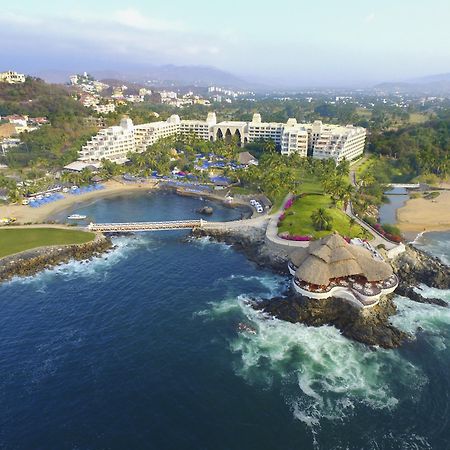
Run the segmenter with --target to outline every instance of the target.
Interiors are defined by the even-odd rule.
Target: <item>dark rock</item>
[[[197,213],[204,215],[212,215],[214,210],[213,209],[212,207],[208,206],[204,206],[196,211],[199,212]]]
[[[448,303],[442,299],[436,298],[428,298],[423,296],[419,293],[415,291],[413,287],[409,286],[405,286],[404,282],[400,284],[396,290],[396,293],[403,296],[408,298],[416,302],[436,305],[444,307],[448,307]]]
[[[335,298],[320,300],[312,300],[290,292],[285,296],[254,303],[254,307],[262,310],[279,319],[295,323],[299,322],[311,326],[334,325],[347,337],[370,346],[378,346],[386,348],[395,348],[412,337],[408,334],[394,327],[388,318],[396,313],[396,307],[392,300],[392,296],[383,297],[377,305],[370,309],[358,310],[343,299]],[[428,303],[444,307],[449,306],[444,300],[436,298],[426,298],[412,288],[421,284],[442,289],[450,289],[450,269],[438,259],[407,244],[406,251],[390,262],[399,279],[399,286],[395,292],[421,303]],[[265,229],[204,229],[200,228],[193,231],[193,236],[208,236],[220,242],[225,242],[246,255],[248,259],[263,267],[284,275],[288,274],[287,265],[288,260],[287,255],[270,249],[265,242]]]
[[[310,326],[334,325],[347,337],[370,346],[379,346],[385,348],[396,348],[412,337],[408,334],[394,327],[389,321],[389,317],[397,311],[395,305],[390,297],[382,298],[378,304],[369,310],[359,310],[342,299],[333,297],[321,300],[311,299],[290,292],[284,297],[279,297],[252,303],[256,309],[261,310],[279,319],[295,323],[303,323]]]
[[[450,289],[450,268],[444,264],[437,258],[429,254],[410,245],[406,245],[406,250],[391,261],[394,270],[405,289],[412,286],[416,286],[419,284],[424,284],[428,286],[443,289]]]
[[[111,240],[99,234],[95,240],[87,243],[70,245],[59,247],[49,247],[29,250],[18,255],[14,255],[2,259],[0,266],[0,282],[8,280],[15,276],[30,276],[45,269],[60,265],[68,262],[72,260],[79,260],[84,261],[92,258],[93,255],[100,255],[112,247]]]

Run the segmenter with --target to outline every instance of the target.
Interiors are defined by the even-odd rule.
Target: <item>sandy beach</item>
[[[112,180],[104,183],[105,189],[86,193],[80,195],[64,194],[64,199],[36,208],[32,208],[26,205],[4,205],[0,206],[0,218],[16,218],[16,222],[20,224],[31,223],[44,223],[57,213],[75,204],[92,200],[140,191],[145,192],[154,189],[159,189],[162,185],[157,181],[149,180],[145,182],[133,184],[128,184]],[[224,201],[225,191],[218,193],[208,193],[206,192],[197,194],[190,192],[185,195],[191,196],[199,196],[222,202]],[[235,199],[232,205],[250,208],[246,201]]]
[[[0,206],[0,218],[9,217],[14,217],[18,223],[45,223],[47,218],[67,208],[76,203],[82,202],[94,199],[117,195],[124,193],[138,191],[143,191],[155,188],[157,182],[152,181],[136,184],[127,184],[114,181],[110,181],[103,183],[105,190],[89,192],[81,195],[64,194],[65,198],[38,208],[33,208],[23,205],[4,205]]]
[[[410,236],[425,231],[443,231],[450,230],[450,191],[441,191],[440,195],[436,198],[432,200],[428,200],[421,198],[408,200],[405,205],[397,210],[398,227],[405,235]]]

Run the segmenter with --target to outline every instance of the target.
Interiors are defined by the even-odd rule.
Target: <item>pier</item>
[[[117,223],[91,223],[86,227],[91,231],[95,231],[99,232],[112,233],[135,232],[142,231],[157,231],[170,230],[191,229],[201,227],[205,225],[206,221],[202,219],[199,220],[195,219],[189,220],[170,221],[156,222],[139,222]]]

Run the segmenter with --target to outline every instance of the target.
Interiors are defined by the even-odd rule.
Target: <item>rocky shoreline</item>
[[[358,310],[342,299],[333,297],[326,299],[312,301],[295,293],[290,289],[281,296],[261,301],[255,301],[251,304],[255,309],[263,311],[279,319],[295,323],[299,322],[311,326],[319,326],[327,324],[335,326],[347,337],[370,346],[377,346],[385,348],[396,348],[413,337],[394,327],[390,322],[389,318],[397,312],[391,295],[382,298],[378,304],[370,309]],[[443,307],[449,307],[443,299],[425,297],[419,293],[421,284],[441,289],[450,289],[450,268],[434,257],[407,244],[406,251],[390,261],[400,281],[396,293],[417,302],[434,304]],[[287,264],[289,255],[281,249],[267,245],[265,238],[265,229],[248,227],[229,229],[195,229],[192,234],[197,237],[207,236],[217,241],[226,243],[245,254],[247,258],[261,267],[267,268],[279,274],[288,275]]]
[[[0,282],[7,281],[14,277],[21,277],[32,276],[39,272],[73,260],[88,260],[94,257],[102,255],[113,247],[112,240],[98,233],[93,241],[82,244],[77,244],[62,246],[58,246],[44,247],[30,250],[0,259]]]

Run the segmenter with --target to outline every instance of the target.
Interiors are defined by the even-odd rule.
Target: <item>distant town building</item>
[[[12,148],[19,146],[21,143],[20,139],[16,138],[7,138],[3,139],[0,139],[0,152],[4,157],[8,151]]]
[[[14,71],[7,71],[5,72],[0,72],[0,82],[3,82],[11,84],[22,83],[26,82],[25,81],[25,75],[23,74],[18,73]]]
[[[366,131],[363,127],[331,125],[322,124],[319,120],[309,124],[301,124],[291,117],[286,123],[262,122],[260,114],[254,114],[251,122],[237,121],[230,121],[218,122],[214,112],[210,112],[205,120],[181,120],[178,115],[173,115],[166,121],[154,122],[135,126],[130,119],[122,120],[120,126],[110,127],[101,131],[95,136],[82,148],[79,159],[85,161],[99,161],[103,158],[118,162],[124,162],[128,152],[141,152],[162,138],[174,135],[178,133],[185,134],[193,133],[200,139],[212,141],[223,140],[230,142],[234,139],[238,145],[244,146],[250,142],[265,140],[273,140],[284,155],[298,154],[303,157],[310,156],[321,159],[332,158],[338,163],[344,159],[351,160],[361,155],[364,150]]]
[[[104,104],[100,104],[92,106],[92,109],[98,113],[101,114],[107,114],[115,112],[115,104],[113,103],[108,103]]]

